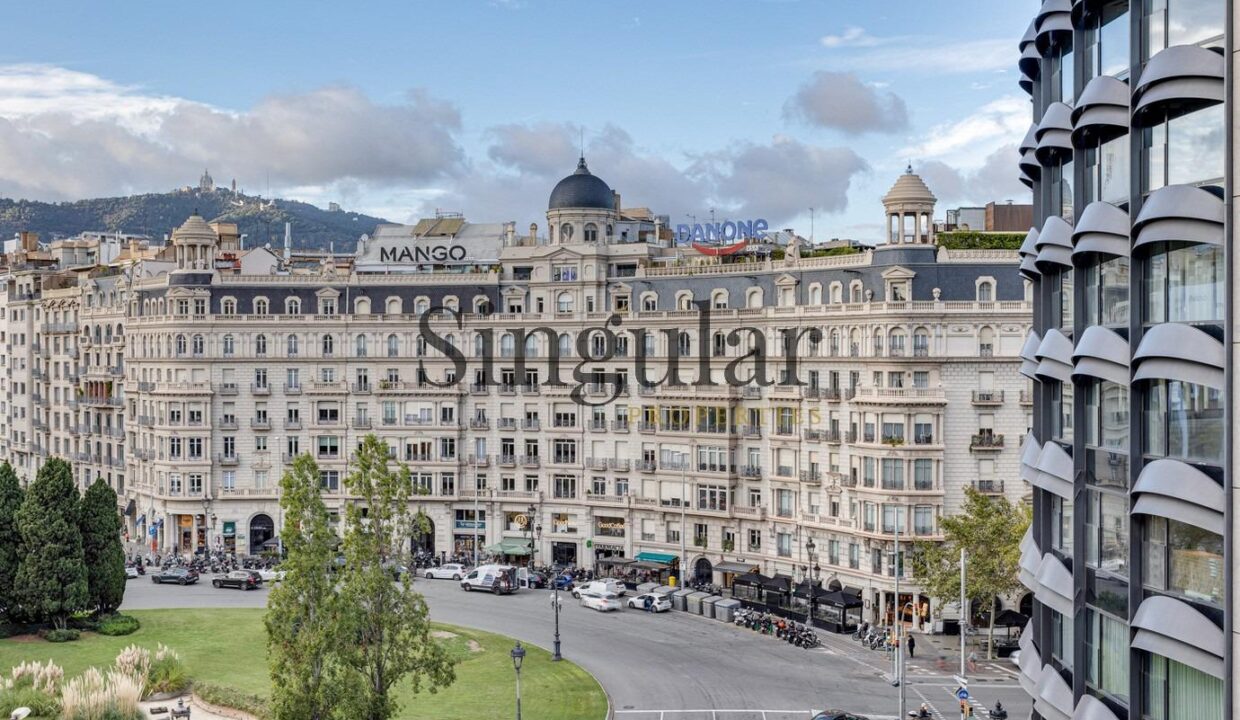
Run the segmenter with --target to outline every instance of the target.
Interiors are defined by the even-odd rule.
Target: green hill
[[[284,223],[291,222],[294,249],[326,249],[333,242],[337,252],[351,251],[360,234],[373,232],[376,225],[387,220],[353,212],[324,210],[307,203],[288,200],[268,200],[223,190],[205,192],[192,190],[55,203],[0,198],[0,238],[9,238],[19,231],[35,231],[45,241],[89,231],[141,233],[159,239],[168,234],[196,210],[206,219],[236,222],[241,233],[247,235],[246,247],[256,247],[270,241],[276,248],[283,245]]]

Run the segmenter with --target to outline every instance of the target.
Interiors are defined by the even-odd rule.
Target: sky
[[[819,240],[842,237],[873,241],[882,238],[882,196],[910,161],[939,199],[936,215],[951,207],[1030,198],[1017,179],[1016,148],[1029,124],[1028,98],[1017,85],[1017,43],[1035,7],[1029,0],[630,0],[495,0],[328,2],[93,2],[42,1],[7,5],[0,59],[0,196],[56,201],[167,190],[196,182],[205,167],[222,186],[235,179],[247,193],[299,199],[406,221],[441,210],[459,211],[475,222],[545,223],[546,199],[555,182],[572,171],[582,148],[591,169],[621,194],[625,207],[649,207],[676,222],[762,218]]]

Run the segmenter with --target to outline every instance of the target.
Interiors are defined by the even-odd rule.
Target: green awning
[[[652,562],[666,565],[670,565],[677,561],[677,556],[672,554],[652,552],[641,552],[636,556],[635,560],[639,561]]]
[[[526,540],[510,538],[503,538],[500,543],[485,547],[488,552],[499,555],[503,555],[526,556],[530,554],[530,541]]]

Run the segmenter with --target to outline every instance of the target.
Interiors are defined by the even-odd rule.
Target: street
[[[811,709],[837,708],[869,716],[872,720],[895,718],[897,707],[896,689],[890,685],[890,655],[869,650],[847,637],[820,632],[823,648],[805,650],[743,628],[675,611],[655,615],[633,610],[605,614],[582,608],[566,593],[560,593],[564,603],[560,621],[564,655],[594,675],[608,692],[617,720],[806,720]],[[552,647],[554,618],[547,590],[525,591],[509,596],[462,592],[453,581],[417,580],[418,590],[426,597],[433,620],[505,634],[547,648]],[[246,591],[213,589],[209,576],[193,586],[154,585],[145,577],[129,582],[122,610],[192,607],[264,607],[268,590]],[[906,709],[929,702],[940,720],[959,718],[952,671],[935,672],[927,659],[909,668],[906,686]],[[979,714],[1000,699],[1013,718],[1028,717],[1031,703],[1018,684],[1013,665],[982,663],[985,677],[971,683]]]

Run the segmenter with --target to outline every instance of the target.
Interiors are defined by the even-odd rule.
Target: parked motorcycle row
[[[873,626],[863,622],[851,636],[855,640],[859,641],[863,645],[873,650],[890,651],[894,649],[891,630],[886,627]]]
[[[768,612],[763,612],[742,607],[734,616],[734,625],[746,627],[762,634],[770,635],[796,646],[808,649],[818,647],[820,643],[816,633],[808,626],[773,615]]]
[[[205,555],[197,555],[188,558],[176,555],[162,556],[158,554],[149,554],[143,557],[134,556],[127,559],[127,565],[137,568],[139,574],[146,575],[145,568],[157,568],[162,571],[179,567],[189,569],[201,574],[224,574],[238,570],[272,570],[278,563],[277,558],[250,556],[238,556],[233,553],[213,552]]]

